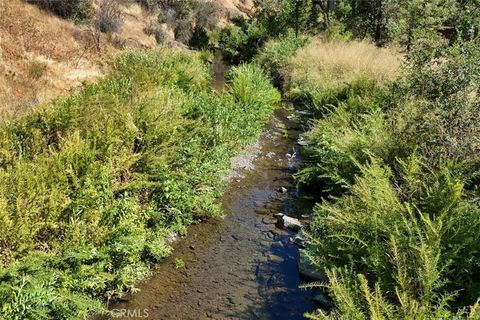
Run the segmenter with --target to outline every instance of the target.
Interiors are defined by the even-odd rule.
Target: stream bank
[[[186,236],[173,244],[173,254],[156,266],[153,277],[139,285],[140,291],[111,306],[112,311],[119,312],[115,318],[134,319],[141,317],[149,319],[302,319],[304,313],[314,309],[311,292],[298,288],[302,282],[298,270],[298,249],[290,240],[294,233],[276,228],[274,214],[280,212],[301,218],[311,209],[312,203],[301,199],[298,195],[291,173],[299,163],[297,144],[300,126],[290,119],[286,110],[279,110],[256,144],[244,155],[232,160],[232,165],[238,169],[231,174],[231,180],[221,200],[226,217],[222,220],[208,220],[190,227]],[[175,263],[180,258],[186,265],[182,268],[176,268]]]

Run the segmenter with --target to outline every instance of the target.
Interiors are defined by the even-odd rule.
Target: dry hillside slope
[[[33,105],[47,101],[57,96],[66,94],[86,81],[90,81],[102,76],[106,71],[106,61],[113,55],[127,48],[139,49],[152,48],[157,45],[155,37],[145,33],[146,27],[150,25],[156,16],[144,10],[133,1],[124,1],[121,7],[123,23],[119,31],[107,35],[97,32],[89,23],[77,25],[70,21],[62,19],[22,0],[0,0],[0,117],[5,119],[19,113]],[[236,14],[245,14],[251,7],[250,1],[230,0],[221,0],[222,9],[220,23],[226,23],[227,19]],[[166,37],[165,41],[173,43],[173,33],[164,26]],[[98,1],[94,0],[94,4],[98,9]]]

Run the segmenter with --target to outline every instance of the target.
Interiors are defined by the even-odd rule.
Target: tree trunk
[[[335,0],[328,0],[327,7],[327,12],[329,13],[334,11],[335,9]]]
[[[300,6],[300,0],[296,0],[295,5],[295,37],[298,38],[299,32],[299,24]]]
[[[413,19],[411,16],[410,19],[408,23],[407,38],[407,52],[410,53],[413,41],[413,22],[412,24]]]
[[[375,36],[375,41],[378,46],[382,46],[382,41],[383,21],[383,11],[382,0],[378,0],[376,1],[377,9],[376,19]]]

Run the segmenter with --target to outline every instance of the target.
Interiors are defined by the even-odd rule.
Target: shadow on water
[[[221,91],[225,89],[226,85],[226,75],[229,69],[228,65],[226,65],[220,52],[215,52],[214,54],[214,58],[212,64],[212,79],[211,84],[212,88],[218,91]]]
[[[283,212],[300,217],[311,209],[312,204],[300,199],[296,194],[291,172],[299,162],[296,152],[296,142],[299,132],[296,124],[287,119],[287,111],[281,110],[273,118],[266,132],[261,136],[253,168],[238,171],[225,190],[221,202],[225,215],[224,220],[209,220],[189,227],[187,236],[174,243],[174,253],[156,266],[152,277],[139,285],[140,291],[110,306],[111,309],[130,311],[114,318],[131,319],[273,319],[302,319],[304,313],[313,310],[315,306],[311,299],[311,292],[298,288],[302,281],[299,276],[297,263],[298,249],[290,242],[291,232],[275,228],[274,213]],[[176,269],[173,262],[180,257],[185,263],[185,268]]]

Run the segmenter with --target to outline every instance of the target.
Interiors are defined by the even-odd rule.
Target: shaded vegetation
[[[94,11],[91,0],[25,0],[28,2],[36,5],[43,9],[47,10],[61,17],[71,19],[75,21],[84,21],[92,17]]]
[[[302,8],[295,7],[295,1],[258,1],[259,9],[251,21],[240,20],[221,35],[221,45],[230,61],[249,61],[261,50],[255,60],[265,67],[277,86],[284,88],[286,99],[312,111],[316,118],[304,136],[307,146],[303,152],[306,164],[296,177],[317,194],[326,196],[315,207],[308,237],[311,243],[308,250],[311,261],[329,276],[329,284],[312,283],[310,287],[326,287],[335,304],[332,311],[319,310],[306,316],[313,319],[453,319],[478,318],[477,303],[480,293],[478,280],[479,250],[477,230],[480,220],[478,197],[478,133],[475,119],[480,116],[478,96],[479,48],[475,23],[478,19],[478,4],[467,1],[443,2],[437,6],[419,1],[391,3],[388,12],[384,2],[335,1],[336,6],[328,9],[323,1],[305,2]],[[325,32],[285,63],[285,58],[308,42],[298,35],[301,31],[312,34]],[[396,44],[405,54],[398,50],[377,48],[389,44]],[[368,41],[351,41],[352,37],[375,40],[377,47]]]

